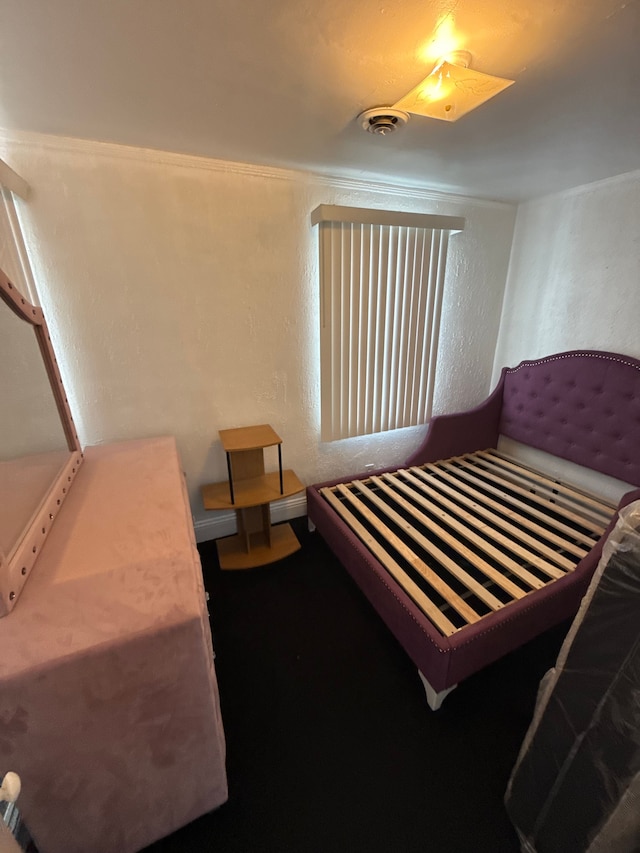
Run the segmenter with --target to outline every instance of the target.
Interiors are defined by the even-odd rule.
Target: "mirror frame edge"
[[[83,460],[83,454],[65,391],[43,311],[29,302],[12,283],[4,272],[0,269],[0,299],[20,318],[33,327],[52,390],[69,449],[69,458],[49,488],[16,547],[8,556],[0,551],[0,618],[8,614],[16,604],[20,593],[32,571],[45,541],[71,488]]]

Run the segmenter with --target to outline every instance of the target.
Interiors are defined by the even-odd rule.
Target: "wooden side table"
[[[284,524],[273,527],[270,521],[270,502],[302,492],[305,487],[292,470],[282,470],[281,439],[269,424],[218,431],[227,457],[228,481],[204,485],[201,490],[205,510],[235,510],[238,534],[216,541],[221,569],[247,569],[277,561],[297,551],[300,545],[290,525]],[[278,447],[278,471],[265,473],[264,449],[272,446]]]

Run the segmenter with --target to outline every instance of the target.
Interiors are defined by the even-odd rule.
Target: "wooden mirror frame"
[[[0,551],[0,617],[7,615],[14,607],[21,591],[31,573],[48,534],[76,477],[82,462],[83,456],[47,326],[42,309],[31,304],[17,289],[2,270],[0,270],[0,299],[21,319],[33,327],[49,380],[69,450],[69,457],[52,482],[23,532],[22,537],[7,556]]]

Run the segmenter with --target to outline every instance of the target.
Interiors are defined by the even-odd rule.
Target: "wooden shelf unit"
[[[270,520],[270,503],[303,491],[305,487],[292,470],[282,470],[281,439],[269,424],[220,431],[219,436],[227,457],[228,481],[203,485],[201,491],[205,510],[235,510],[238,534],[217,541],[221,569],[246,569],[277,561],[297,551],[301,547],[289,524],[272,527]],[[278,446],[278,471],[266,473],[264,463],[264,448]]]

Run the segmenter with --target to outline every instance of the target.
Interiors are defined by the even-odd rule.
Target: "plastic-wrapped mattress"
[[[534,716],[509,783],[505,799],[507,810],[520,838],[522,851],[533,853],[636,853],[640,850],[640,500],[620,511],[620,518],[605,545],[600,563],[555,665],[541,683]]]

